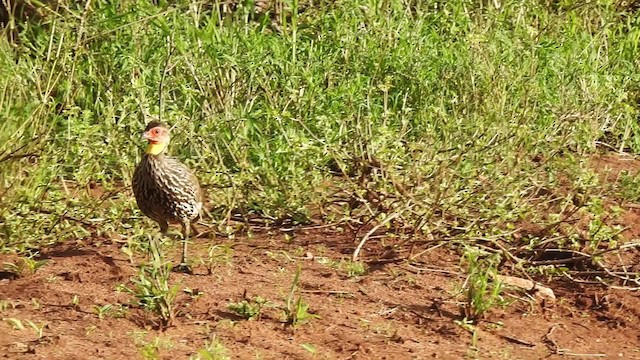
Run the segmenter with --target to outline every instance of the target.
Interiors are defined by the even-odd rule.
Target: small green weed
[[[309,313],[309,306],[303,299],[300,293],[300,288],[299,288],[301,272],[302,271],[301,266],[298,266],[292,282],[291,288],[289,293],[285,300],[284,314],[286,323],[294,327],[307,322],[314,318],[318,318],[319,316],[315,314]]]
[[[474,323],[474,321],[465,318],[461,320],[455,320],[454,323],[471,334],[471,342],[468,351],[468,358],[477,358],[478,346],[477,348],[478,342],[478,327]]]
[[[42,267],[49,261],[47,260],[36,260],[31,257],[21,257],[16,263],[4,262],[4,270],[15,274],[19,276],[25,276],[31,274],[33,274]]]
[[[98,319],[102,320],[106,318],[106,317],[119,318],[123,317],[128,310],[124,307],[119,305],[115,306],[112,304],[106,304],[102,306],[94,305],[93,308],[94,313],[98,316]]]
[[[16,308],[16,304],[8,300],[0,300],[0,313],[7,311],[10,308],[14,309]]]
[[[11,325],[14,330],[24,330],[24,326],[21,320],[14,318],[3,318],[3,321],[7,322],[10,326]]]
[[[119,286],[119,291],[124,291],[136,297],[137,301],[136,305],[140,306],[145,309],[158,315],[162,327],[169,326],[173,321],[175,314],[174,303],[180,288],[180,285],[170,285],[169,278],[171,267],[171,263],[163,263],[159,260],[154,261],[150,264],[140,266],[137,277],[131,279],[134,285],[133,289],[123,285]]]
[[[364,264],[359,261],[345,260],[343,259],[338,261],[325,257],[318,257],[317,259],[318,263],[325,265],[333,269],[346,273],[347,277],[351,278],[363,275],[366,273],[366,268]]]
[[[636,202],[640,199],[640,172],[635,174],[631,174],[627,171],[623,171],[620,175],[618,183],[616,185],[617,194],[622,198],[629,201]]]
[[[237,303],[231,303],[227,305],[227,308],[248,320],[260,320],[261,313],[264,306],[269,306],[269,302],[265,299],[259,296],[249,300],[243,300]]]
[[[218,244],[209,247],[208,252],[206,258],[201,258],[201,262],[207,269],[209,275],[213,274],[215,268],[222,265],[227,265],[231,263],[233,256],[233,248],[230,246],[222,244]]]
[[[186,294],[190,296],[193,300],[197,300],[198,299],[204,295],[204,292],[203,292],[198,289],[185,288],[181,291]]]
[[[315,355],[317,352],[316,346],[310,343],[302,343],[301,346],[304,350],[313,355]]]
[[[227,360],[231,358],[228,354],[228,351],[222,342],[218,339],[215,336],[211,341],[207,341],[204,347],[200,349],[197,353],[190,356],[189,360]]]
[[[78,295],[76,294],[74,294],[72,298],[70,303],[71,307],[77,309],[79,305],[80,299]]]
[[[42,305],[39,299],[35,298],[31,298],[31,303],[33,311],[34,310],[38,310],[42,308]]]
[[[148,360],[155,360],[160,359],[160,351],[165,349],[169,349],[173,348],[173,343],[170,339],[161,337],[155,337],[152,342],[146,340],[147,333],[143,331],[136,331],[132,333],[135,345],[139,348],[140,355],[143,359]]]
[[[42,338],[44,334],[44,329],[48,327],[47,323],[42,323],[38,324],[30,320],[26,320],[22,321],[16,318],[3,318],[4,321],[11,325],[14,330],[18,330],[20,331],[25,330],[25,326],[23,322],[27,324],[31,328],[35,331],[38,338]]]
[[[359,261],[355,261],[347,260],[342,263],[341,266],[344,270],[349,278],[360,276],[365,274],[366,273],[366,269],[363,263]]]
[[[489,254],[474,248],[467,248],[464,254],[464,258],[467,268],[467,277],[463,285],[462,289],[464,296],[464,309],[465,319],[471,323],[476,322],[481,319],[490,309],[498,305],[502,302],[501,294],[502,286],[500,282],[496,280],[497,270],[497,266],[501,260],[498,254]]]

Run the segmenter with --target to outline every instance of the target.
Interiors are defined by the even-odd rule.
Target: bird
[[[132,188],[139,209],[148,217],[158,223],[162,235],[166,235],[170,224],[180,224],[182,228],[183,245],[181,261],[173,270],[191,273],[191,269],[187,262],[187,244],[191,229],[195,230],[192,224],[200,218],[203,205],[203,193],[196,176],[193,171],[177,159],[167,155],[167,149],[170,142],[170,129],[167,124],[157,121],[151,121],[146,126],[141,137],[148,142],[145,153],[136,167],[132,180]]]

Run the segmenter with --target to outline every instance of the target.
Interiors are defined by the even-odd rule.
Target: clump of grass
[[[306,323],[311,320],[320,316],[309,312],[309,305],[302,297],[299,286],[300,282],[300,278],[302,270],[301,266],[298,266],[294,276],[289,294],[285,299],[285,306],[283,310],[284,313],[285,323],[294,327]]]
[[[0,313],[3,313],[9,309],[14,309],[16,308],[16,304],[13,302],[8,300],[2,299],[4,300],[0,300]]]
[[[360,276],[365,274],[366,273],[366,269],[363,263],[359,261],[351,261],[347,260],[347,261],[342,262],[341,266],[344,270],[349,278]]]
[[[134,286],[132,289],[124,285],[119,286],[119,291],[124,291],[132,295],[137,299],[136,304],[144,309],[157,315],[160,321],[160,326],[165,327],[170,326],[175,317],[175,300],[180,288],[178,284],[171,285],[169,281],[169,277],[172,268],[170,263],[164,263],[160,261],[155,261],[149,264],[139,266],[137,277],[131,279]]]
[[[106,304],[102,306],[96,305],[92,306],[93,311],[97,316],[99,320],[103,320],[107,317],[118,318],[123,317],[127,313],[127,309],[120,305]],[[77,308],[77,304],[73,306]]]
[[[231,358],[228,354],[228,351],[224,345],[217,337],[213,337],[211,340],[206,342],[204,347],[198,350],[197,354],[191,355],[189,359],[192,360],[227,360]]]
[[[3,266],[4,270],[15,274],[18,276],[24,276],[28,275],[33,274],[46,264],[49,260],[37,260],[31,257],[22,257],[15,263],[9,262],[5,262]]]
[[[0,184],[0,251],[24,253],[58,241],[70,241],[112,233],[126,237],[139,236],[142,220],[127,188],[140,153],[137,134],[151,115],[176,125],[171,152],[195,169],[217,208],[212,213],[217,222],[239,219],[247,224],[259,217],[265,225],[300,224],[314,218],[371,225],[375,230],[471,241],[517,228],[522,221],[551,225],[549,211],[564,219],[571,210],[570,202],[549,208],[557,199],[592,198],[600,195],[598,179],[581,183],[590,170],[577,160],[604,148],[640,152],[638,93],[640,66],[637,61],[637,17],[620,6],[594,1],[578,7],[540,2],[503,1],[499,6],[469,6],[468,1],[425,2],[387,1],[373,6],[367,0],[350,0],[310,7],[298,15],[294,4],[276,27],[247,15],[247,8],[223,16],[217,6],[195,7],[187,0],[158,4],[143,1],[81,3],[60,1],[61,12],[50,12],[37,23],[25,22],[17,42],[0,38]],[[557,235],[552,232],[537,237],[530,249]],[[627,186],[625,197],[637,195]],[[503,235],[501,242],[518,241]],[[130,256],[136,244],[125,249]]]
[[[170,338],[160,337],[156,337],[151,341],[146,340],[147,333],[143,331],[136,331],[132,333],[135,344],[138,348],[141,357],[146,360],[156,360],[161,358],[159,353],[163,350],[173,348],[173,343]]]
[[[266,306],[270,305],[268,301],[260,296],[257,296],[252,299],[248,300],[246,299],[236,303],[231,303],[227,305],[227,308],[232,311],[244,318],[248,320],[260,320],[262,309]]]
[[[468,247],[464,254],[464,260],[466,264],[467,272],[467,277],[462,288],[462,292],[464,299],[464,314],[466,322],[474,323],[482,319],[489,310],[504,303],[501,296],[502,290],[502,286],[496,275],[498,274],[497,267],[500,261],[500,256],[497,254],[488,254],[477,249]]]
[[[205,266],[207,270],[209,275],[213,274],[216,267],[223,265],[228,265],[231,263],[233,255],[233,248],[230,246],[221,244],[217,244],[209,247],[206,258],[201,258],[201,263]]]
[[[35,331],[38,339],[42,338],[44,335],[44,330],[49,327],[47,323],[41,323],[39,324],[30,320],[22,320],[15,318],[3,318],[3,320],[9,324],[13,329],[21,331],[26,329],[25,324],[29,327]]]

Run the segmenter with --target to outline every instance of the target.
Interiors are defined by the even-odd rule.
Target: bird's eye
[[[159,134],[159,130],[158,128],[154,128],[152,131],[152,132],[154,135],[158,135]]]

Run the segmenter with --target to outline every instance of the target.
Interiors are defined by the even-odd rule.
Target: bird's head
[[[165,151],[170,141],[170,131],[169,127],[165,124],[157,121],[151,121],[146,127],[143,133],[142,138],[148,141],[148,145],[146,150],[146,154],[153,155],[158,155]]]

